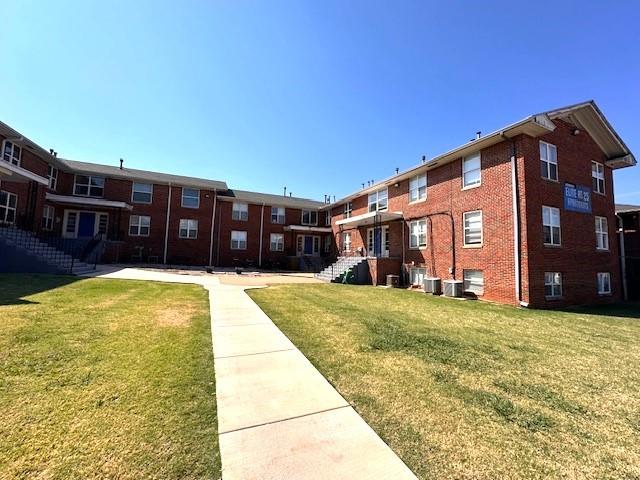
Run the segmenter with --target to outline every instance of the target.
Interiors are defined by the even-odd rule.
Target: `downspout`
[[[214,190],[214,198],[212,215],[211,224],[210,241],[209,262],[209,266],[213,266],[212,263],[213,257],[214,229],[216,214],[217,194],[217,190]]]
[[[619,224],[620,251],[621,270],[623,291],[623,297],[624,301],[628,300],[627,280],[626,269],[626,255],[625,250],[624,227],[624,223],[622,217],[616,214]]]
[[[520,245],[521,241],[520,236],[520,220],[519,197],[516,152],[515,142],[511,140],[512,152],[510,161],[511,163],[512,197],[513,221],[513,247],[514,259],[515,297],[517,302],[523,306],[527,306],[522,302],[521,289],[521,256]]]
[[[404,217],[401,221],[402,231],[402,285],[406,285],[406,262],[405,243],[406,239],[405,238],[406,223],[404,219]]]
[[[262,259],[263,239],[263,235],[264,213],[264,209],[265,205],[263,201],[261,209],[260,230],[259,245],[259,253],[258,266],[261,267],[262,265]]]
[[[167,263],[168,245],[169,226],[171,207],[172,187],[171,183],[169,183],[167,207],[166,216],[165,234],[164,243],[164,249],[163,262],[166,266]]]

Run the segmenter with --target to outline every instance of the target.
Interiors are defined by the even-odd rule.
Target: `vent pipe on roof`
[[[399,168],[397,167],[396,166],[395,170],[396,176],[399,172]]]
[[[426,161],[426,155],[423,155],[422,158],[422,163],[425,163]]]
[[[365,184],[364,183],[360,184],[362,185],[362,189],[366,188],[365,187]]]
[[[123,163],[124,161],[121,157],[120,160],[120,170],[124,169],[123,168]]]
[[[289,192],[289,197],[292,197],[292,192]]]
[[[284,194],[283,194],[286,198],[287,192],[287,188],[288,187],[284,186]]]
[[[477,131],[476,134],[476,140],[480,139],[481,137],[481,131]]]

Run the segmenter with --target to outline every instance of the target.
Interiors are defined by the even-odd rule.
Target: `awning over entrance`
[[[291,225],[283,227],[283,231],[289,231],[310,232],[327,233],[331,233],[332,231],[331,227],[319,227],[315,226],[297,225]]]
[[[119,201],[114,201],[95,198],[68,196],[46,193],[46,199],[51,202],[72,205],[78,205],[88,207],[124,208],[122,209],[132,210],[133,207],[125,202]]]
[[[378,224],[402,219],[403,217],[402,213],[398,212],[371,212],[337,221],[336,225],[340,226],[357,227]]]
[[[34,181],[43,185],[47,186],[49,183],[48,179],[40,176],[28,170],[27,170],[8,162],[0,161],[0,180],[23,183]]]

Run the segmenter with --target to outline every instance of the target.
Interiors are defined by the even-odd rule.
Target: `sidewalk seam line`
[[[250,356],[260,355],[274,353],[289,351],[295,350],[295,348],[291,347],[293,348],[289,348],[269,351],[241,354],[223,356],[217,357],[214,354],[214,360],[217,359],[235,358],[239,357]]]

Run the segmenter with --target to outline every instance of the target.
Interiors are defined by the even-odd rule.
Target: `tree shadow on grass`
[[[81,280],[80,277],[60,275],[28,274],[0,274],[0,306],[5,305],[21,305],[39,303],[24,299],[24,297],[61,287],[75,282]]]
[[[592,306],[585,306],[563,309],[563,311],[570,313],[576,313],[590,315],[607,316],[614,317],[631,318],[640,320],[640,302],[626,302],[624,303],[618,303],[610,305]]]

